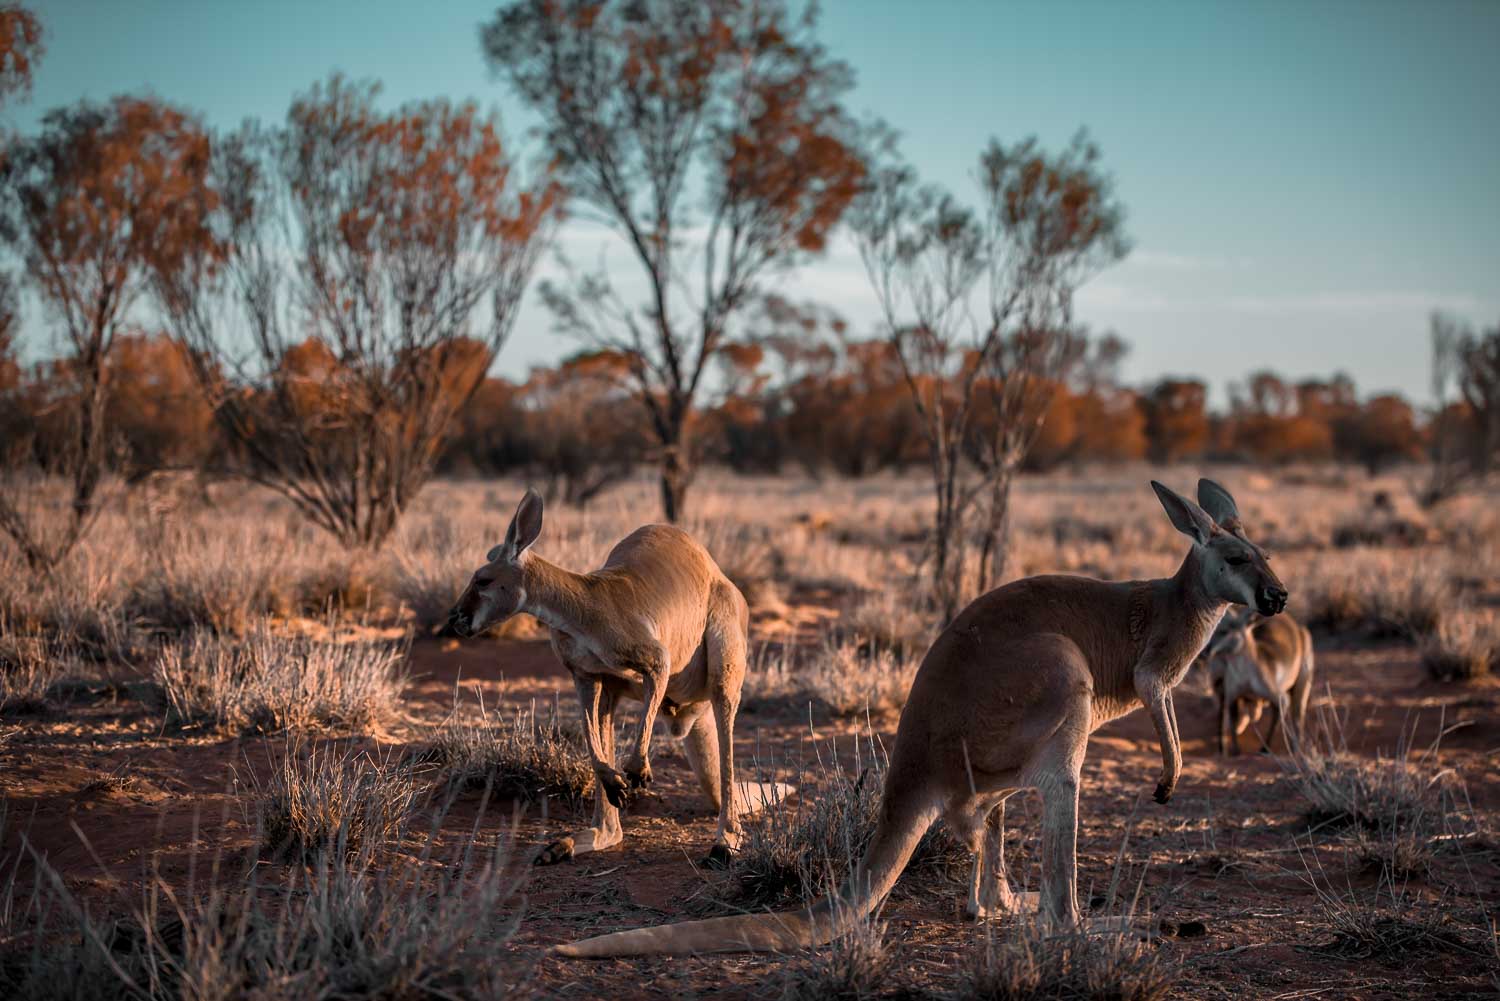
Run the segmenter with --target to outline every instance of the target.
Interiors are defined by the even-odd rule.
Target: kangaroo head
[[[449,615],[449,627],[459,636],[473,636],[521,611],[526,599],[524,555],[540,533],[543,516],[543,500],[535,491],[528,489],[515,512],[504,541],[487,552],[487,563],[476,571]]]
[[[1252,607],[1264,615],[1273,615],[1285,610],[1288,591],[1269,566],[1267,554],[1247,538],[1234,500],[1227,490],[1212,480],[1200,479],[1196,504],[1155,481],[1152,485],[1174,526],[1190,538],[1199,557],[1197,586],[1208,597],[1228,603]]]

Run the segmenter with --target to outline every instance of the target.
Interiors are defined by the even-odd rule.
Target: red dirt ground
[[[1457,998],[1492,989],[1492,961],[1479,922],[1500,905],[1500,868],[1493,840],[1439,855],[1432,875],[1409,885],[1422,898],[1441,902],[1463,944],[1394,956],[1348,958],[1320,949],[1333,938],[1309,886],[1293,837],[1306,828],[1301,803],[1279,758],[1249,753],[1225,763],[1212,756],[1212,706],[1190,681],[1177,696],[1186,760],[1176,798],[1166,807],[1150,802],[1160,758],[1150,720],[1136,712],[1093,736],[1086,768],[1079,847],[1081,892],[1104,888],[1129,819],[1135,816],[1125,857],[1135,871],[1145,866],[1144,889],[1159,919],[1206,922],[1205,937],[1160,939],[1160,947],[1183,964],[1175,995],[1186,998]],[[138,900],[146,865],[154,853],[168,882],[184,882],[194,858],[222,850],[247,856],[255,832],[247,786],[281,738],[195,737],[164,733],[157,713],[130,698],[103,696],[47,713],[0,720],[0,793],[6,804],[4,855],[14,859],[24,833],[81,898],[114,908]],[[693,868],[711,840],[715,820],[697,799],[683,754],[672,741],[658,740],[653,763],[657,784],[626,817],[623,847],[529,873],[526,916],[513,946],[543,995],[562,997],[780,997],[781,971],[803,958],[761,957],[565,962],[545,954],[545,946],[581,936],[715,912],[712,875]],[[1446,724],[1439,759],[1462,776],[1489,832],[1500,809],[1500,686],[1441,687],[1426,681],[1409,648],[1319,649],[1320,692],[1348,712],[1349,745],[1363,754],[1391,748],[1414,720],[1420,747]],[[449,711],[458,684],[490,706],[556,698],[571,712],[573,687],[544,642],[480,641],[458,646],[423,640],[413,649],[408,719],[390,724],[373,742],[394,750],[420,743],[425,727]],[[961,916],[963,887],[936,876],[904,879],[884,911],[900,960],[892,994],[943,990],[976,932]],[[811,753],[807,712],[747,708],[741,716],[736,750],[742,767],[776,761],[775,776],[789,780]],[[565,812],[548,819],[533,809],[515,831],[520,853],[586,821]],[[1321,837],[1319,857],[1334,883],[1368,888],[1374,882],[1331,837]],[[814,717],[813,731],[824,748],[831,737],[846,754],[865,723]],[[1012,844],[1034,846],[1038,809],[1029,801],[1009,815]],[[468,835],[478,796],[449,812],[439,837],[453,844]],[[1022,850],[1013,880],[1036,884],[1035,852]],[[896,729],[893,717],[874,721],[888,746]],[[129,779],[121,788],[90,785],[111,774]]]

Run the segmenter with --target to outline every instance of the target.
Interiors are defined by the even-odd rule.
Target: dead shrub
[[[836,891],[865,851],[875,828],[888,762],[884,751],[872,736],[856,743],[856,759],[851,770],[844,767],[831,752],[826,761],[818,754],[818,776],[802,775],[792,783],[801,791],[794,804],[784,799],[748,822],[739,852],[734,854],[724,888],[728,897],[743,905],[764,906],[806,901]],[[967,866],[971,854],[939,824],[926,831],[905,871],[923,871],[947,874]]]
[[[924,654],[933,636],[935,613],[906,591],[887,588],[864,594],[843,617],[849,633],[866,639],[877,647],[887,649],[902,657],[917,659]]]
[[[1013,920],[997,933],[991,925],[963,960],[953,996],[964,1001],[1137,1001],[1154,1001],[1168,996],[1178,977],[1177,966],[1117,919],[1060,928],[1040,916]]]
[[[1470,609],[1442,620],[1437,630],[1424,636],[1420,644],[1422,665],[1432,679],[1443,682],[1472,681],[1489,675],[1500,657],[1500,639],[1494,618],[1482,618]]]
[[[801,657],[794,649],[764,647],[758,651],[746,682],[746,698],[757,700],[776,699],[800,704],[815,703],[834,716],[845,717],[899,710],[906,700],[919,663],[889,647],[880,646],[852,633],[833,632],[826,634],[820,647],[809,657]]]
[[[266,784],[257,786],[259,819],[263,851],[280,858],[311,860],[327,853],[342,859],[373,852],[399,840],[404,835],[417,800],[417,786],[410,770],[357,749],[339,750],[328,744],[305,751],[295,740],[283,749]]]
[[[1434,854],[1435,837],[1471,834],[1472,823],[1462,806],[1468,799],[1456,774],[1437,760],[1438,740],[1414,756],[1415,721],[1404,732],[1392,754],[1378,753],[1372,760],[1349,752],[1341,718],[1336,711],[1321,706],[1311,724],[1284,762],[1284,768],[1308,804],[1307,821],[1317,828],[1332,828],[1350,837],[1366,863],[1399,877],[1426,871]]]
[[[561,721],[556,704],[546,716],[539,714],[534,704],[493,720],[481,707],[477,720],[451,718],[441,727],[423,759],[439,766],[446,775],[446,784],[450,790],[488,789],[494,795],[530,802],[555,799],[576,810],[592,795],[595,778],[580,728]]]
[[[1445,948],[1455,943],[1458,938],[1445,929],[1439,913],[1405,888],[1399,877],[1387,871],[1373,889],[1361,891],[1346,882],[1342,888],[1336,887],[1316,856],[1303,855],[1304,880],[1316,893],[1318,910],[1334,937],[1314,947],[1320,951],[1350,959],[1373,959],[1387,963],[1406,962],[1413,953]]]
[[[0,966],[0,995],[22,1001],[75,1001],[79,999],[154,1001],[299,998],[317,1001],[423,998],[486,999],[528,994],[528,980],[516,966],[510,945],[520,917],[519,882],[507,864],[506,839],[500,838],[490,847],[478,836],[464,840],[451,857],[438,858],[430,838],[417,858],[375,861],[365,852],[351,862],[324,854],[305,867],[251,866],[244,880],[227,877],[219,859],[200,861],[200,869],[215,875],[202,895],[179,895],[156,871],[151,873],[139,904],[128,916],[112,921],[98,917],[77,900],[40,852],[28,845],[24,853],[37,871],[35,923],[28,928],[5,927],[9,956]],[[14,876],[4,887],[14,893]]]
[[[862,1001],[869,998],[889,996],[891,981],[897,970],[897,956],[887,937],[887,928],[876,912],[852,919],[845,933],[811,955],[804,962],[788,966],[783,979],[783,997],[789,1001]]]
[[[1310,626],[1336,632],[1363,631],[1377,637],[1392,637],[1412,640],[1436,632],[1455,599],[1454,588],[1449,576],[1441,569],[1415,564],[1402,565],[1384,556],[1377,560],[1360,560],[1331,572],[1323,569],[1305,575],[1295,602],[1300,615]]]
[[[277,632],[261,624],[240,640],[200,631],[163,648],[152,671],[172,723],[183,727],[202,726],[224,730],[238,729],[265,732],[319,726],[358,730],[393,712],[405,684],[406,643],[397,641],[352,639],[340,640]]]

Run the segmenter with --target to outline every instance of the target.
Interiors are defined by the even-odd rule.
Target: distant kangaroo
[[[1258,721],[1265,706],[1270,705],[1273,714],[1269,732],[1261,738],[1262,750],[1269,751],[1282,718],[1290,710],[1288,729],[1300,736],[1313,683],[1314,649],[1310,632],[1288,614],[1262,619],[1247,610],[1243,614],[1231,613],[1223,618],[1203,653],[1218,702],[1217,747],[1220,755],[1239,753],[1239,737],[1253,721]]]
[[[692,769],[720,819],[708,862],[723,866],[740,839],[739,815],[751,794],[734,782],[733,730],[746,670],[748,607],[738,588],[726,578],[706,549],[682,530],[668,525],[648,525],[635,530],[612,549],[600,570],[575,574],[549,562],[529,550],[542,528],[543,500],[529,489],[518,506],[503,543],[488,551],[487,564],[476,572],[450,614],[449,625],[461,637],[475,634],[519,612],[529,612],[549,628],[554,652],[572,674],[581,702],[585,733],[598,787],[593,828],[555,841],[540,853],[536,864],[549,864],[613,846],[623,839],[618,810],[631,787],[648,786],[652,780],[647,749],[658,712],[667,715],[673,735],[682,739]],[[614,711],[621,696],[641,700],[644,709],[623,774],[614,765]]]
[[[1141,705],[1148,707],[1160,741],[1164,763],[1154,798],[1167,803],[1181,773],[1180,743],[1171,694],[1230,603],[1253,604],[1267,616],[1283,611],[1288,595],[1259,548],[1246,538],[1231,494],[1210,480],[1199,481],[1201,507],[1153,481],[1153,486],[1174,526],[1192,539],[1192,547],[1172,578],[1112,583],[1072,576],[1038,576],[1017,581],[979,597],[943,631],[924,658],[901,717],[872,841],[837,898],[825,898],[801,912],[727,917],[614,933],[556,947],[569,957],[785,950],[825,943],[876,907],[894,884],[924,832],[940,815],[976,855],[967,908],[973,917],[1020,907],[1003,873],[1003,803],[1024,788],[1037,788],[1044,802],[1042,840],[1044,907],[1053,919],[1076,923],[1076,832],[1080,774],[1090,732]]]

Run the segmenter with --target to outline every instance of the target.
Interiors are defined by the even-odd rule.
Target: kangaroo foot
[[[980,904],[970,901],[966,902],[965,914],[968,919],[976,921],[997,918],[1004,916],[1036,912],[1039,908],[1040,894],[1034,890],[1023,892],[1011,892],[998,900]]]

